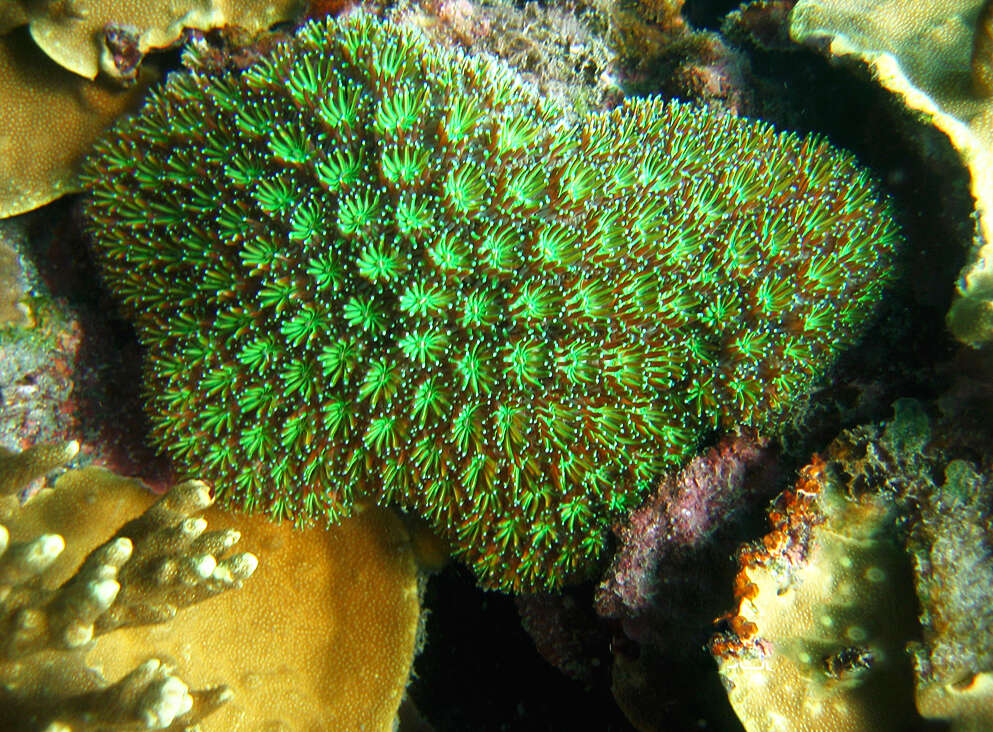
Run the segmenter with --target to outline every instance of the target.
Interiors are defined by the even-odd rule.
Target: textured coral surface
[[[197,730],[343,729],[392,730],[410,671],[420,627],[419,576],[410,539],[400,519],[388,510],[367,506],[332,530],[296,530],[292,525],[208,508],[211,500],[205,484],[193,480],[180,485],[158,501],[141,483],[94,467],[70,470],[21,506],[13,494],[75,456],[80,446],[69,443],[38,445],[20,453],[0,453],[0,713],[0,730],[32,731],[57,718],[68,732],[103,732],[145,729],[182,729],[212,712]],[[232,554],[233,547],[265,557],[259,569],[253,554]]]
[[[911,672],[902,644],[914,633],[914,604],[906,565],[899,546],[888,533],[893,521],[892,507],[878,499],[850,503],[833,485],[822,482],[823,462],[807,467],[794,489],[779,496],[770,511],[771,533],[739,552],[740,572],[734,585],[740,604],[730,623],[733,634],[715,639],[711,645],[732,704],[748,732],[836,730],[867,732],[910,729],[917,718],[913,706]]]
[[[993,61],[989,12],[982,16],[983,0],[935,0],[931,2],[909,2],[905,0],[799,0],[790,17],[790,34],[799,41],[829,41],[830,55],[860,59],[872,68],[874,78],[948,136],[971,175],[971,187],[977,211],[977,228],[973,251],[958,283],[958,297],[949,313],[949,325],[955,336],[966,343],[977,344],[993,341],[993,144],[993,98],[975,78],[988,73]]]
[[[94,141],[113,120],[135,106],[147,88],[147,78],[128,89],[115,88],[102,82],[89,82],[59,67],[36,48],[28,34],[21,29],[0,37],[0,169],[0,218],[28,211],[78,189],[77,174],[78,165]]]
[[[843,432],[827,449],[827,460],[817,458],[803,470],[795,488],[780,495],[769,510],[772,532],[739,550],[739,572],[734,588],[739,604],[729,620],[729,630],[710,642],[733,704],[747,730],[900,730],[926,728],[923,719],[948,721],[952,730],[986,730],[993,721],[993,615],[990,610],[993,581],[993,534],[989,515],[993,492],[986,455],[983,468],[953,455],[971,453],[971,444],[988,444],[990,423],[970,424],[972,411],[989,414],[990,388],[963,388],[961,384],[941,399],[944,416],[932,421],[921,402],[902,398],[895,403],[895,417],[884,425],[867,425]]]
[[[134,68],[132,63],[121,65],[120,40],[123,35],[139,59],[151,49],[165,48],[175,43],[186,28],[208,29],[230,25],[256,31],[267,28],[275,23],[288,20],[301,11],[305,3],[300,0],[181,0],[165,3],[149,0],[75,0],[71,3],[54,2],[38,3],[21,0],[11,0],[7,13],[12,15],[17,8],[22,11],[21,18],[0,16],[0,21],[27,22],[34,42],[54,61],[76,74],[92,79],[101,71],[112,76],[127,77]]]
[[[231,700],[202,724],[204,732],[235,730],[391,730],[410,674],[417,642],[420,612],[419,580],[409,539],[400,519],[389,510],[371,507],[348,518],[330,531],[315,527],[299,531],[290,524],[213,509],[204,514],[212,529],[238,531],[239,546],[257,553],[262,563],[245,587],[198,606],[197,611],[180,614],[165,625],[130,628],[106,637],[86,658],[112,679],[145,658],[149,649],[174,660],[184,680],[196,689],[224,683],[232,692]]]
[[[421,512],[446,535],[488,584],[504,587],[555,585],[603,549],[605,522],[636,500],[665,466],[683,461],[708,429],[744,422],[759,425],[788,408],[854,336],[887,282],[887,264],[898,237],[869,179],[851,160],[822,141],[777,133],[766,125],[652,101],[636,102],[573,125],[496,63],[429,46],[418,35],[359,16],[340,22],[310,24],[295,40],[243,73],[175,75],[140,114],[101,143],[86,172],[92,230],[106,273],[149,350],[146,373],[155,440],[191,469],[216,475],[225,500],[282,516],[339,518],[364,493]]]
[[[230,691],[223,685],[192,692],[168,661],[149,657],[149,647],[110,680],[86,662],[85,655],[100,638],[136,624],[166,622],[184,608],[242,585],[258,565],[254,555],[227,553],[240,539],[237,531],[206,531],[206,522],[196,515],[212,502],[205,485],[194,480],[180,485],[157,501],[135,480],[122,479],[100,470],[73,471],[61,477],[55,490],[43,490],[22,505],[16,493],[26,491],[32,481],[77,455],[80,445],[73,442],[36,445],[22,453],[0,454],[0,618],[0,730],[61,730],[65,732],[102,732],[147,729],[187,730],[230,698]],[[121,528],[117,508],[134,518]]]

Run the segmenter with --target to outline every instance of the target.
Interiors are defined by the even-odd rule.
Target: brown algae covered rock
[[[23,237],[24,230],[14,222],[0,222],[0,331],[6,330],[12,327],[22,327],[32,324],[31,310],[26,303],[27,298],[26,294],[27,286],[16,245]]]
[[[702,683],[712,682],[712,664],[699,652],[711,631],[711,620],[726,609],[726,590],[736,571],[728,551],[747,535],[749,507],[767,499],[785,482],[776,447],[753,431],[743,430],[722,438],[717,444],[691,460],[682,470],[666,475],[645,502],[614,527],[618,545],[611,563],[595,593],[595,608],[600,617],[613,621],[611,692],[628,719],[641,731],[671,729],[673,707],[683,711],[683,720],[704,717],[719,730],[733,725],[733,713],[705,699],[722,691],[716,682],[708,690],[688,681],[699,692],[695,700],[685,700],[686,679],[695,677]]]
[[[913,646],[918,678],[917,702],[922,714],[930,718],[957,720],[957,729],[993,729],[993,550],[993,481],[988,473],[979,473],[971,463],[956,459],[945,468],[944,481],[922,504],[920,521],[915,525],[909,545],[914,561],[918,596],[922,601],[924,641]]]

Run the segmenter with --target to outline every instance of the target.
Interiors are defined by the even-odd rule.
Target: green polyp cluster
[[[295,40],[243,72],[177,74],[99,145],[84,174],[92,233],[110,285],[119,294],[147,349],[147,396],[156,442],[195,474],[213,478],[224,502],[282,517],[340,519],[358,497],[371,497],[424,515],[489,586],[515,590],[558,586],[603,549],[608,522],[637,501],[665,468],[682,463],[708,429],[742,423],[762,425],[779,416],[855,336],[885,284],[897,233],[868,177],[823,140],[777,133],[770,126],[673,103],[635,101],[574,126],[498,63],[431,46],[414,32],[361,16],[304,26]]]

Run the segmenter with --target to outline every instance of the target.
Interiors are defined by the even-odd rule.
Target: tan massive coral
[[[231,695],[224,685],[193,692],[167,661],[146,656],[111,683],[85,662],[85,655],[95,638],[130,624],[167,621],[181,609],[239,585],[253,573],[257,562],[252,554],[227,554],[238,539],[237,531],[205,531],[206,523],[196,515],[212,502],[205,484],[192,481],[179,485],[156,501],[132,481],[126,484],[131,495],[142,499],[127,501],[139,514],[106,540],[103,494],[120,501],[125,494],[116,483],[90,477],[66,488],[44,489],[21,506],[13,494],[59,461],[73,458],[79,447],[74,443],[39,446],[19,455],[5,453],[0,461],[0,480],[5,496],[0,514],[0,700],[3,729],[85,731],[189,728],[225,702]],[[92,541],[78,540],[87,534],[101,537]]]
[[[204,29],[235,27],[251,35],[299,15],[306,3],[302,0],[177,0],[169,3],[156,0],[5,0],[0,6],[0,219],[34,209],[66,194],[77,191],[76,166],[101,132],[115,119],[138,104],[155,74],[139,70],[140,62],[148,51],[167,47],[179,41],[185,28]],[[125,87],[113,80],[130,82]]]
[[[36,208],[78,188],[76,179],[77,165],[99,135],[114,119],[138,104],[150,78],[144,77],[133,87],[120,88],[100,82],[91,82],[59,67],[44,55],[22,28],[0,38],[0,219]]]
[[[418,575],[408,534],[393,513],[370,507],[333,530],[296,530],[291,526],[214,510],[205,484],[190,480],[158,500],[139,483],[94,467],[69,471],[22,506],[9,498],[0,521],[10,528],[11,547],[0,555],[0,583],[16,579],[18,589],[0,604],[0,681],[7,690],[0,702],[21,730],[39,729],[56,720],[67,730],[183,729],[196,722],[204,732],[228,730],[392,729],[411,667],[419,625]],[[0,482],[10,494],[75,454],[77,444],[44,446],[0,458]],[[241,584],[256,566],[251,554],[228,555],[233,544],[262,556],[262,564],[237,592],[220,591]],[[21,622],[36,608],[42,608],[41,622]]]
[[[911,579],[900,548],[892,539],[893,509],[882,499],[855,500],[840,493],[834,484],[822,479],[823,462],[815,461],[805,472],[795,488],[782,494],[769,512],[773,530],[758,543],[744,548],[739,555],[740,571],[734,584],[739,606],[730,617],[730,632],[714,639],[711,646],[731,703],[748,732],[868,732],[903,731],[914,727],[913,677],[903,646],[916,627],[915,606]]]
[[[41,2],[20,0],[0,14],[0,28],[27,19],[32,38],[47,55],[66,69],[93,80],[101,70],[113,77],[128,77],[135,65],[124,57],[140,58],[150,50],[168,47],[177,41],[186,27],[204,30],[234,25],[251,32],[263,30],[278,22],[289,20],[302,11],[307,4],[302,0],[176,0],[169,2],[154,0],[72,0]]]
[[[710,643],[732,704],[748,732],[830,729],[834,732],[924,729],[924,719],[943,722],[954,732],[993,730],[993,479],[987,460],[980,466],[954,455],[975,455],[974,444],[989,445],[988,397],[975,388],[942,398],[941,413],[935,424],[924,405],[910,398],[894,402],[894,418],[884,424],[866,425],[843,432],[827,449],[827,460],[816,458],[803,472],[795,487],[779,496],[769,511],[772,532],[739,552],[740,569],[734,588],[739,604],[727,619],[727,628]],[[970,424],[972,411],[983,414],[982,422]],[[955,403],[969,393],[967,408]]]
[[[855,58],[867,64],[880,84],[901,97],[909,108],[916,111],[947,135],[970,172],[978,220],[974,247],[958,285],[958,296],[948,316],[949,329],[962,341],[975,344],[993,341],[993,97],[988,92],[993,73],[993,49],[989,13],[982,0],[799,0],[790,17],[791,37],[801,42],[828,41],[831,56]]]

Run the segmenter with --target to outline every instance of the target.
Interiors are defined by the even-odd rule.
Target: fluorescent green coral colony
[[[241,74],[198,71],[174,76],[136,115],[100,144],[85,173],[92,233],[109,282],[135,321],[147,352],[147,396],[156,441],[194,473],[213,476],[224,500],[282,516],[339,518],[364,494],[421,514],[449,539],[487,585],[509,589],[557,586],[603,549],[608,521],[637,500],[665,466],[682,462],[707,430],[739,423],[764,424],[781,413],[856,335],[884,286],[897,234],[872,184],[850,159],[822,141],[774,132],[769,126],[672,103],[637,101],[574,125],[498,63],[431,46],[415,33],[362,16],[304,27],[295,40]]]

